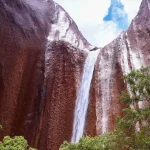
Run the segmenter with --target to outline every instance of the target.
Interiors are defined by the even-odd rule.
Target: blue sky
[[[100,47],[102,47],[109,43],[121,33],[122,31],[127,29],[132,20],[138,12],[140,4],[142,0],[53,0],[56,2],[60,4],[70,15],[76,23],[84,36],[91,44]]]
[[[117,27],[121,29],[121,30],[125,30],[127,29],[129,24],[128,21],[128,16],[124,9],[124,6],[121,1],[117,0],[111,0],[111,4],[108,10],[108,14],[102,19],[105,21],[112,21],[116,23]]]

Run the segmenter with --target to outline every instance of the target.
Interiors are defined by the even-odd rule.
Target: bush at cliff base
[[[0,150],[37,150],[35,149],[34,149],[28,146],[28,144],[27,140],[25,140],[23,136],[16,136],[12,138],[9,136],[5,136],[1,142],[0,143]],[[0,124],[0,129],[2,129],[2,127]]]
[[[127,108],[123,110],[124,114],[124,118],[117,117],[117,126],[115,130],[113,132],[105,134],[100,136],[94,137],[88,137],[88,136],[81,139],[78,143],[74,144],[69,143],[65,141],[62,145],[61,144],[60,150],[150,150],[150,68],[142,68],[139,70],[133,71],[124,77],[125,81],[127,84],[130,91],[130,96],[127,92],[122,94],[121,98],[125,103],[129,104],[129,108]],[[145,105],[144,107],[140,108],[138,104],[140,101]]]

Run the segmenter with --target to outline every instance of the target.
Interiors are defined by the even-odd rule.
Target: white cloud
[[[121,32],[117,25],[112,21],[107,22],[103,21],[103,18],[107,15],[108,11],[109,6],[110,8],[111,0],[53,0],[56,2],[60,4],[69,14],[77,24],[80,30],[86,39],[92,44],[99,47],[103,47],[104,46],[113,40]],[[141,0],[120,0],[124,6],[125,7],[125,11],[128,15],[128,21],[130,22],[136,14],[138,10]],[[121,16],[125,14],[122,11],[118,10],[117,11],[119,16],[120,15]]]
[[[96,23],[94,22],[101,23],[103,21],[103,17],[107,14],[108,9],[110,5],[111,0],[105,0],[104,4],[102,1],[104,0],[53,0],[56,2],[60,4],[70,15],[75,21],[76,23],[77,21],[78,26],[82,26],[83,24],[92,23],[90,24]]]
[[[139,9],[139,7],[141,3],[142,0],[121,0],[122,4],[124,5],[124,9],[127,14],[128,14],[128,21],[130,24],[131,21],[136,15]]]
[[[91,25],[89,24],[85,27],[81,28],[81,30],[83,34],[89,42],[93,44],[94,45],[101,47],[105,46],[106,45],[112,41],[112,40],[116,38],[117,35],[119,35],[120,31],[117,27],[117,25],[112,21],[108,21],[110,22],[103,22],[100,24],[95,24]]]
[[[107,23],[104,22],[103,19],[106,14],[107,16],[108,10],[109,6],[110,8],[111,0],[106,0],[103,2],[104,0],[53,0],[56,2],[60,4],[69,14],[77,24],[80,30],[86,39],[92,44],[99,47],[99,46],[103,46],[105,45],[113,39],[116,32],[111,30],[115,30],[114,24],[113,22]],[[106,36],[109,35],[108,37]]]

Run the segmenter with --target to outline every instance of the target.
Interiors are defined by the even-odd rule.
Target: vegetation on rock
[[[62,145],[61,144],[60,150],[150,150],[150,125],[149,127],[150,121],[150,68],[142,68],[140,69],[135,71],[131,71],[129,74],[124,77],[125,81],[127,84],[129,93],[123,93],[121,97],[122,100],[128,104],[129,104],[129,108],[127,108],[123,110],[124,114],[123,118],[119,117],[118,116],[116,120],[117,122],[117,126],[115,130],[113,132],[98,136],[94,137],[88,137],[88,136],[81,139],[78,143],[74,144],[69,143],[65,141]]]

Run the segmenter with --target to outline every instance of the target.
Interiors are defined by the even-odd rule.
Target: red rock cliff
[[[93,48],[84,38],[78,29],[75,23],[63,9],[52,1],[34,0],[17,1],[13,0],[0,0],[0,78],[0,122],[3,126],[3,133],[0,135],[1,139],[4,135],[24,135],[32,146],[42,150],[57,150],[64,140],[69,140],[71,136],[74,110],[74,105],[76,97],[76,93],[80,80],[84,62],[88,49]]]
[[[82,35],[74,22],[64,10],[57,4],[52,1],[36,0],[17,0],[0,0],[0,88],[0,122],[3,126],[3,132],[0,136],[9,135],[25,135],[31,146],[36,147],[40,150],[58,150],[60,145],[65,140],[71,140],[75,105],[77,94],[80,84],[84,64],[88,51],[94,48],[86,40]],[[126,86],[123,81],[123,75],[133,69],[137,69],[142,66],[148,66],[150,63],[150,0],[143,0],[141,5],[140,10],[127,31],[122,32],[118,38],[100,50],[95,69],[91,86],[89,108],[88,108],[85,134],[94,136],[101,133],[112,130],[115,126],[115,116],[122,115],[121,111],[125,106],[120,101],[120,93],[124,90],[126,90]]]
[[[125,106],[120,100],[120,95],[122,91],[126,90],[126,86],[123,80],[123,76],[129,72],[134,69],[138,69],[143,66],[150,66],[150,58],[149,60],[150,54],[150,0],[143,0],[139,11],[137,15],[133,20],[127,31],[122,32],[117,38],[105,47],[101,49],[95,68],[95,74],[94,76],[95,80],[92,84],[91,95],[91,102],[94,98],[95,103],[93,107],[89,106],[91,107],[91,111],[95,118],[95,123],[89,123],[93,117],[90,119],[91,114],[88,114],[89,117],[87,121],[87,130],[89,134],[93,135],[93,124],[95,124],[96,128],[96,134],[100,134],[111,130],[115,128],[115,120],[116,116],[121,115],[122,110]],[[94,93],[94,97],[92,96]]]

